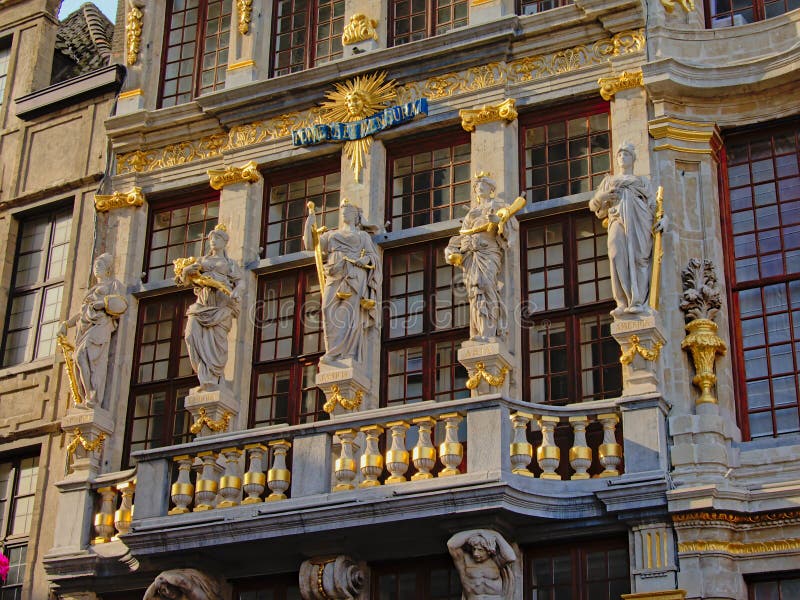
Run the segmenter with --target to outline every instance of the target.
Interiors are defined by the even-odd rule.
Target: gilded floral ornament
[[[503,366],[498,374],[499,375],[493,375],[487,371],[483,362],[477,362],[475,366],[475,371],[468,379],[466,383],[466,387],[471,390],[477,389],[482,379],[484,381],[493,387],[497,387],[502,386],[505,381],[506,376],[510,371],[509,367]]]
[[[483,124],[496,121],[503,121],[512,122],[517,118],[518,114],[515,108],[515,100],[509,98],[498,104],[490,105],[485,105],[480,109],[461,109],[459,112],[462,128],[466,131],[470,132],[474,131],[477,125]]]
[[[379,24],[375,19],[371,19],[362,13],[356,13],[350,17],[349,23],[345,27],[342,36],[342,41],[343,45],[350,45],[371,39],[378,42],[379,37],[376,28]]]
[[[613,98],[616,93],[622,90],[635,88],[643,86],[643,74],[641,71],[631,72],[623,71],[620,75],[598,78],[598,84],[600,87],[600,95],[604,100],[609,101]]]
[[[705,552],[725,553],[738,556],[782,552],[795,551],[800,549],[800,538],[790,538],[757,542],[704,541],[682,542],[678,544],[678,553]]]
[[[128,9],[126,17],[126,27],[125,25],[126,37],[127,63],[129,66],[137,64],[140,48],[142,31],[143,27],[143,13],[141,0],[128,0]]]
[[[144,204],[145,197],[140,187],[134,186],[128,193],[116,192],[110,195],[95,195],[95,207],[97,212],[106,212],[115,209],[129,207],[138,207]]]
[[[260,181],[261,176],[258,170],[258,165],[255,161],[251,161],[240,167],[228,167],[223,170],[208,170],[209,182],[211,187],[215,190],[221,190],[224,186],[239,183],[247,182],[254,183]]]
[[[70,474],[73,458],[79,446],[87,453],[102,452],[106,437],[105,433],[100,432],[94,440],[90,440],[84,436],[80,428],[76,427],[72,433],[72,439],[67,447],[67,456],[66,471]]]
[[[248,34],[250,26],[253,0],[237,0],[237,7],[239,23],[238,24],[238,29],[241,34],[244,35]]]
[[[205,408],[201,406],[197,420],[190,426],[190,433],[196,435],[200,433],[204,426],[216,434],[227,430],[232,416],[232,412],[226,411],[219,420],[214,420],[208,416]]]
[[[630,339],[631,346],[620,355],[620,363],[624,365],[628,365],[632,363],[634,358],[638,354],[647,361],[654,361],[658,358],[662,346],[662,342],[655,342],[651,350],[640,344],[640,339],[638,335],[633,335]]]
[[[695,9],[695,5],[694,0],[661,0],[662,5],[667,13],[672,13],[674,10],[676,3],[687,13],[693,12]]]
[[[331,388],[331,395],[323,406],[323,410],[331,415],[338,404],[342,406],[345,410],[355,410],[360,407],[363,399],[363,392],[360,390],[356,390],[354,396],[351,398],[347,398],[342,395],[338,385],[333,385]]]

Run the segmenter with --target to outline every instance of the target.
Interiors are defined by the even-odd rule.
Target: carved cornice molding
[[[462,128],[466,131],[471,132],[475,130],[477,125],[504,120],[508,122],[512,122],[517,118],[518,114],[515,108],[515,100],[509,98],[500,103],[485,105],[479,109],[463,109],[459,110]]]
[[[420,82],[414,82],[398,87],[396,102],[402,104],[422,98],[434,101],[489,88],[533,81],[561,75],[593,65],[600,65],[615,57],[643,53],[645,46],[644,29],[623,32],[587,45],[577,46],[552,53],[522,58],[508,62],[495,62],[457,72],[434,76]],[[314,107],[307,110],[282,114],[270,119],[233,127],[229,132],[209,135],[196,140],[188,140],[153,149],[134,151],[117,155],[117,173],[148,172],[189,163],[194,161],[221,156],[224,151],[242,148],[290,136],[293,130],[324,123],[327,110],[321,107]]]
[[[110,195],[95,195],[95,208],[97,212],[107,212],[115,209],[129,207],[138,207],[144,205],[145,197],[141,188],[134,186],[128,193],[116,192]]]
[[[769,524],[800,519],[800,510],[786,511],[755,514],[744,514],[714,511],[700,511],[680,513],[676,513],[671,515],[673,523],[714,522],[737,524]]]
[[[759,554],[783,552],[800,550],[800,538],[791,538],[780,540],[772,540],[764,542],[738,542],[716,541],[705,541],[683,542],[678,544],[678,553],[713,552],[723,553],[740,556],[745,556]]]
[[[362,13],[356,13],[350,17],[349,23],[345,27],[342,36],[342,45],[350,45],[371,39],[378,42],[379,37],[376,28],[379,24],[375,19],[371,19]]]
[[[618,75],[598,78],[598,85],[600,86],[599,93],[604,100],[609,101],[621,90],[637,88],[644,86],[643,73],[640,71],[630,72],[624,71]]]
[[[712,122],[694,122],[668,116],[664,116],[651,120],[648,125],[650,136],[659,142],[654,147],[654,151],[669,150],[694,154],[706,154],[715,156],[721,145],[721,138],[716,124]]]
[[[224,187],[228,185],[245,182],[254,183],[260,181],[261,176],[258,170],[258,166],[255,161],[251,161],[240,167],[236,167],[230,166],[223,170],[208,170],[209,182],[211,187],[216,190],[220,190]]]
[[[238,31],[243,35],[248,35],[251,21],[252,9],[253,0],[237,0],[236,4],[238,13]]]
[[[143,14],[142,7],[137,5],[136,0],[127,0],[128,10],[126,16],[126,24],[125,28],[126,34],[126,41],[127,63],[129,66],[137,64],[139,55],[143,25]]]

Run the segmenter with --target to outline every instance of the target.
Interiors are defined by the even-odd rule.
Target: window
[[[321,318],[321,303],[320,290],[315,270],[307,268],[260,278],[258,285],[258,301],[256,311],[256,329],[253,374],[253,387],[250,405],[249,426],[306,423],[328,418],[323,410],[324,396],[315,384],[318,360],[324,351]]]
[[[274,3],[273,34],[272,76],[280,76],[296,72],[335,60],[344,56],[341,41],[344,25],[345,0],[278,0]]]
[[[275,575],[261,578],[256,578],[236,582],[234,596],[235,600],[302,600],[298,582],[298,574],[279,575]]]
[[[788,600],[800,598],[800,574],[794,572],[787,574],[772,574],[771,580],[753,581],[748,583],[748,600]]]
[[[389,27],[390,37],[389,46],[395,46],[445,33],[457,27],[467,26],[468,22],[468,0],[390,0],[389,6],[390,16]]]
[[[205,198],[193,199],[190,203],[183,200],[177,203],[172,203],[151,212],[148,245],[144,270],[150,283],[173,279],[173,261],[178,258],[203,255],[206,250],[206,235],[218,224],[219,204],[219,195],[216,193]]]
[[[466,386],[467,372],[457,360],[457,351],[461,343],[468,338],[469,306],[460,271],[444,262],[445,239],[435,242],[389,251],[384,254],[385,281],[383,298],[387,300],[384,312],[383,327],[383,400],[383,405],[406,404],[430,399],[445,400],[470,397]]]
[[[800,121],[789,121],[771,130],[762,128],[733,134],[725,138],[727,197],[724,224],[728,261],[728,281],[731,286],[733,335],[737,343],[738,394],[742,400],[742,414],[747,416],[747,423],[742,424],[752,438],[771,436],[800,431],[799,381],[800,363]]]
[[[302,247],[302,238],[309,200],[314,203],[317,216],[318,225],[325,225],[330,229],[338,227],[340,196],[340,159],[338,155],[333,158],[316,162],[308,168],[293,167],[292,169],[270,175],[266,187],[267,208],[265,212],[264,237],[262,244],[266,249],[266,257],[273,257],[300,251]],[[305,175],[299,178],[297,172],[301,172]]]
[[[224,87],[230,39],[232,0],[171,0],[167,12],[168,25],[165,29],[164,56],[160,93],[160,107],[167,107],[188,102],[195,97]]]
[[[448,137],[440,135],[432,139],[392,149],[390,163],[390,180],[387,213],[390,217],[393,231],[460,218],[466,215],[470,201],[470,143],[468,135],[460,134]]]
[[[50,356],[55,353],[57,328],[62,315],[62,299],[69,247],[71,224],[71,209],[60,209],[46,215],[25,219],[20,223],[3,351],[3,366],[19,364],[33,359]]]
[[[612,300],[606,233],[600,221],[586,210],[551,219],[525,222],[521,230],[524,297],[527,303],[523,339],[523,351],[528,357],[524,369],[527,386],[526,397],[533,402],[562,405],[568,403],[620,396],[622,388],[619,346],[610,334]]]
[[[626,539],[609,539],[600,544],[584,543],[579,546],[568,546],[552,548],[528,548],[524,550],[525,571],[524,576],[524,597],[540,600],[615,600],[630,592],[629,558]]]
[[[462,600],[462,590],[459,576],[449,557],[430,557],[416,561],[407,561],[374,566],[372,573],[372,588],[370,597],[382,600],[405,600],[413,598],[419,600]]]
[[[522,148],[520,171],[522,175],[521,187],[531,201],[535,203],[595,189],[611,168],[611,140],[608,104],[604,102],[584,105],[578,109],[582,114],[576,117],[576,109],[572,108],[560,114],[551,111],[545,119],[536,118],[539,112],[524,119],[520,131]]]
[[[9,558],[9,570],[5,584],[0,584],[0,600],[19,600],[22,596],[22,588],[27,560],[27,545],[34,512],[35,495],[38,478],[38,470],[39,458],[37,456],[20,458],[0,462],[0,523],[2,523],[2,552]]]
[[[517,14],[528,15],[537,14],[555,8],[572,4],[572,0],[518,0]]]
[[[705,7],[707,27],[715,28],[735,26],[775,17],[800,7],[800,0],[707,0]]]
[[[187,292],[143,300],[139,304],[134,368],[128,414],[128,426],[126,436],[126,459],[133,451],[189,442],[190,413],[184,409],[184,400],[191,388],[197,386],[197,380],[191,367],[184,339],[186,309],[194,302],[194,294]]]
[[[10,38],[6,40],[0,40],[0,108],[3,104],[10,60],[11,48]]]

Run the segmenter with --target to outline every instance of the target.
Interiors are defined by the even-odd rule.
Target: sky
[[[115,21],[117,6],[117,0],[92,0],[95,5],[113,22]],[[87,1],[85,0],[63,0],[59,15],[60,20],[64,18],[77,9]]]

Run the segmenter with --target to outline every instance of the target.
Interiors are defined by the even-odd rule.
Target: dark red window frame
[[[733,0],[706,0],[704,7],[705,19],[707,28],[718,28],[746,24],[771,18],[800,7],[800,0],[753,0],[749,3],[740,5]],[[740,16],[744,22],[738,24],[735,16]],[[717,8],[717,4],[725,5]]]
[[[758,574],[747,577],[748,596],[748,600],[793,600],[800,597],[800,571],[787,571],[783,572]]]
[[[372,565],[371,589],[370,598],[378,598],[390,600],[460,600],[462,596],[462,589],[459,576],[449,556],[434,556],[398,562],[379,563]],[[438,581],[433,580],[437,573],[440,574]],[[412,590],[403,585],[411,584]]]
[[[517,0],[516,5],[516,13],[519,15],[529,15],[538,14],[556,8],[573,4],[573,0]]]
[[[389,21],[388,26],[390,47],[423,39],[445,33],[454,28],[468,25],[469,19],[469,0],[389,0]],[[408,30],[398,34],[397,28],[399,19],[408,19]]]

